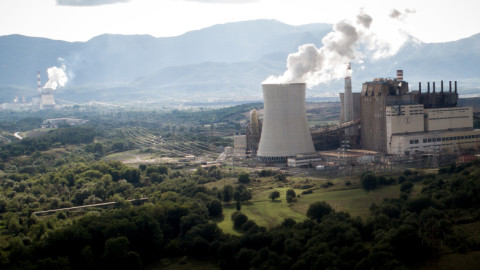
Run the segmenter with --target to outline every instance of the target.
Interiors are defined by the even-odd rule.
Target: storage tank
[[[288,84],[263,84],[262,87],[264,99],[264,117],[263,124],[257,157],[262,161],[281,161],[298,154],[313,153],[315,150],[306,117],[305,103],[306,87],[306,83],[292,83]]]

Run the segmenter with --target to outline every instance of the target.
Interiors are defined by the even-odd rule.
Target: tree
[[[241,204],[239,200],[237,200],[236,203],[236,210],[239,211],[241,210]]]
[[[234,189],[233,186],[229,185],[227,185],[223,188],[222,193],[223,202],[224,200],[228,205],[233,198]]]
[[[288,203],[294,202],[296,197],[296,194],[294,190],[292,189],[290,189],[286,191],[286,199]]]
[[[270,193],[269,198],[273,201],[278,198],[280,197],[280,192],[278,191],[274,191]]]
[[[408,181],[401,183],[400,191],[402,192],[411,193],[411,192],[413,188],[413,183],[409,181]]]
[[[237,202],[237,200],[243,201],[247,201],[251,199],[252,197],[251,192],[247,189],[245,185],[238,185],[237,187],[236,185],[235,191],[234,198]],[[235,196],[239,196],[239,198],[235,197]],[[235,193],[239,192],[238,193],[238,194]]]
[[[222,211],[223,211],[221,202],[219,200],[215,199],[213,199],[213,200],[209,202],[208,206],[207,206],[209,214],[212,217],[218,217],[222,215]]]
[[[324,201],[319,201],[321,202],[316,202],[310,205],[307,211],[307,215],[310,219],[317,220],[315,221],[320,222],[323,217],[329,214],[333,211],[332,207]]]
[[[243,213],[239,211],[235,211],[231,216],[231,218],[234,224],[234,228],[238,229],[241,228],[242,225],[248,221],[248,217]]]
[[[370,173],[367,173],[362,175],[361,180],[362,187],[366,190],[372,190],[376,188],[377,186],[377,177],[374,175]]]
[[[238,178],[238,182],[242,184],[248,184],[250,181],[250,177],[248,173],[243,172],[239,174]]]

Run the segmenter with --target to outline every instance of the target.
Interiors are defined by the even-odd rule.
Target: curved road
[[[24,139],[18,134],[21,132],[15,132],[14,135],[15,137],[21,140]]]

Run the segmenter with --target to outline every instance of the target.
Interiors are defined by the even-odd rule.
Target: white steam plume
[[[48,81],[45,85],[44,88],[48,88],[55,89],[60,86],[64,86],[67,82],[68,78],[65,72],[66,68],[66,67],[63,63],[60,68],[55,66],[50,68],[49,67],[47,71],[48,77]]]
[[[307,83],[307,87],[310,88],[321,83],[327,82],[333,79],[339,79],[347,76],[351,76],[351,71],[347,69],[348,63],[353,62],[363,62],[364,55],[358,49],[360,44],[363,44],[368,57],[377,58],[390,56],[396,53],[406,40],[399,43],[397,38],[394,42],[388,42],[388,37],[386,38],[373,31],[371,26],[373,21],[371,16],[361,11],[357,17],[355,23],[348,20],[343,20],[335,24],[332,32],[329,33],[322,39],[323,47],[317,48],[312,44],[306,44],[299,46],[298,52],[290,54],[287,59],[287,69],[282,76],[270,76],[263,82],[264,84],[283,83],[294,83],[303,82]],[[396,33],[399,35],[404,35],[404,33]]]

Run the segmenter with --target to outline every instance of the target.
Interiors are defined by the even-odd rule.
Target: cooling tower
[[[264,99],[264,115],[263,126],[257,156],[261,160],[268,161],[283,160],[287,158],[298,154],[313,153],[315,151],[306,117],[305,103],[306,83],[293,83],[291,84],[263,84],[262,87]]]

